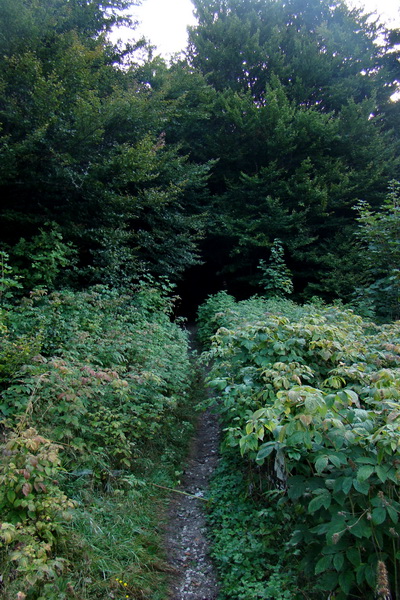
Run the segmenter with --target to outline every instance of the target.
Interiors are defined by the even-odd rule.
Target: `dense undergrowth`
[[[2,451],[0,470],[0,565],[2,576],[2,597],[6,600],[42,600],[122,598],[160,599],[165,597],[168,574],[162,551],[162,523],[166,500],[165,487],[172,487],[179,478],[179,470],[193,427],[191,383],[193,368],[189,360],[187,335],[170,317],[173,302],[162,288],[147,282],[129,293],[98,286],[83,292],[60,291],[49,294],[40,289],[11,306],[5,292],[1,299],[0,323],[2,339],[0,353],[1,419]],[[3,278],[3,291],[13,283]]]
[[[399,495],[400,457],[399,448],[400,410],[400,323],[378,326],[339,306],[326,306],[322,303],[299,306],[285,300],[254,298],[239,303],[222,291],[199,308],[199,336],[210,347],[204,358],[211,361],[210,384],[214,389],[224,428],[223,455],[221,465],[212,485],[210,519],[214,537],[214,554],[221,577],[221,600],[308,598],[376,598],[400,598],[399,560],[400,556]]]

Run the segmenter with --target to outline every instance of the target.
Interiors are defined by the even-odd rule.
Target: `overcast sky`
[[[142,0],[142,6],[133,8],[134,15],[142,23],[133,35],[137,40],[138,34],[144,35],[157,47],[157,51],[166,57],[185,48],[187,40],[186,26],[196,24],[192,12],[193,6],[190,0]],[[400,27],[400,0],[347,0],[352,4],[364,7],[369,11],[376,11],[391,25]],[[129,36],[128,32],[120,31],[119,36],[125,39]]]

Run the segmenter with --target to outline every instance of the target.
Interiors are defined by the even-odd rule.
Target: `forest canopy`
[[[242,297],[264,289],[260,265],[268,263],[276,239],[281,245],[283,258],[292,276],[294,297],[305,299],[317,294],[325,299],[362,300],[390,319],[396,314],[398,299],[385,308],[380,301],[384,287],[370,288],[388,275],[392,298],[398,298],[399,276],[396,262],[385,275],[385,256],[371,264],[371,234],[366,210],[383,226],[390,221],[393,254],[398,254],[398,181],[400,177],[399,129],[400,103],[391,99],[400,82],[400,34],[339,0],[197,0],[193,2],[199,25],[190,28],[188,50],[168,64],[138,38],[127,46],[111,44],[106,32],[123,20],[121,10],[133,3],[122,0],[39,0],[1,0],[0,23],[0,138],[1,246],[26,291],[36,286],[81,288],[94,283],[126,285],[148,273],[181,282],[182,293],[195,286],[198,301],[222,286]],[[365,212],[356,211],[361,202]]]

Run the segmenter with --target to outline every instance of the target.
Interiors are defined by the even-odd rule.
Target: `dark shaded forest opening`
[[[204,263],[193,267],[188,270],[183,280],[177,284],[176,292],[179,298],[176,305],[176,316],[185,318],[190,322],[195,321],[198,307],[209,295],[214,294],[223,289],[225,282],[223,276],[217,274],[214,269],[212,264],[208,263]]]
[[[196,321],[198,307],[211,295],[224,291],[232,295],[238,300],[243,300],[257,293],[262,294],[262,288],[260,284],[256,285],[258,279],[256,271],[256,260],[253,265],[247,264],[238,269],[234,259],[229,257],[229,249],[224,238],[211,235],[206,237],[202,245],[202,252],[203,260],[202,264],[189,268],[177,285],[176,292],[179,298],[176,305],[176,315],[185,318],[190,322]]]

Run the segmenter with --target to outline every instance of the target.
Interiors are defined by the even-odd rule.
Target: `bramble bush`
[[[1,333],[4,343],[0,352],[1,413],[4,442],[0,474],[2,489],[0,497],[0,535],[4,598],[12,600],[20,591],[30,599],[59,599],[72,596],[71,590],[85,598],[106,597],[109,591],[94,580],[89,591],[87,582],[94,576],[81,576],[78,571],[96,564],[98,549],[85,550],[90,542],[83,539],[74,523],[91,523],[90,509],[94,496],[120,492],[115,515],[123,511],[123,499],[131,488],[131,481],[139,481],[162,460],[167,485],[173,484],[167,475],[192,429],[185,407],[189,401],[192,366],[189,361],[187,333],[170,319],[173,303],[168,283],[145,280],[133,290],[118,290],[99,285],[81,292],[63,290],[49,293],[42,287],[14,304],[8,303],[1,311]],[[101,567],[111,578],[122,574],[120,561],[117,566]],[[71,565],[81,553],[83,566]],[[73,523],[64,523],[70,509]],[[84,535],[95,536],[89,527]],[[70,571],[78,570],[75,577]]]
[[[0,466],[0,512],[2,519],[0,530],[0,544],[3,581],[7,587],[7,580],[18,580],[19,589],[39,593],[41,583],[53,579],[67,567],[68,562],[56,553],[57,547],[62,539],[67,537],[65,523],[71,519],[71,510],[75,505],[61,490],[55,477],[59,474],[60,460],[59,453],[60,447],[39,435],[35,429],[29,428],[11,434],[3,449],[3,455]]]
[[[41,340],[37,354],[20,367],[3,392],[0,408],[6,423],[11,427],[28,413],[30,423],[49,434],[54,441],[65,444],[64,454],[68,455],[73,465],[87,461],[114,469],[129,466],[140,448],[168,428],[169,416],[188,393],[189,369],[186,334],[170,322],[168,315],[158,310],[143,316],[143,292],[136,297],[98,287],[85,293],[57,292],[24,300],[8,319],[15,339],[22,338]],[[150,303],[154,303],[155,290],[149,290]]]
[[[197,315],[197,324],[198,322],[197,334],[198,338],[202,345],[206,347],[209,345],[211,337],[219,327],[223,325],[223,320],[221,323],[220,319],[224,317],[229,309],[235,307],[235,298],[224,291],[221,291],[214,295],[210,295],[206,301],[199,307]]]
[[[224,446],[239,449],[250,470],[259,468],[263,474],[259,504],[268,506],[269,490],[280,490],[279,510],[292,515],[291,532],[282,543],[299,559],[298,570],[307,576],[315,593],[332,592],[336,600],[362,596],[372,598],[378,588],[382,589],[382,568],[387,570],[393,597],[400,598],[399,585],[400,532],[399,523],[400,501],[398,487],[400,472],[399,440],[400,418],[400,323],[378,326],[341,307],[309,305],[298,307],[292,303],[253,299],[230,308],[218,318],[224,324],[216,331],[206,358],[213,360],[209,383],[217,392],[217,400],[225,428]]]

